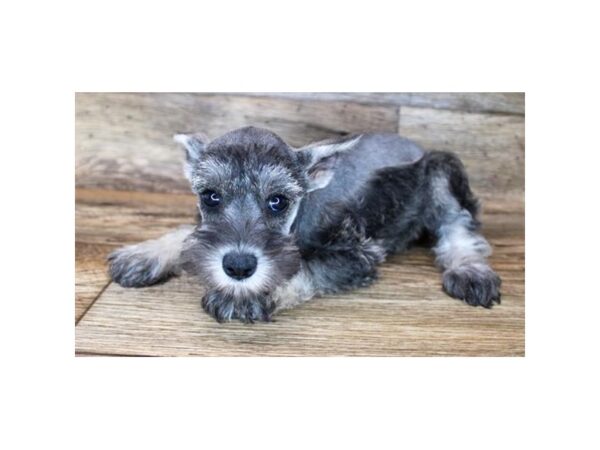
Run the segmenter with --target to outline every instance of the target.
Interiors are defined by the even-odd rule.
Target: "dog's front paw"
[[[275,308],[275,303],[267,296],[255,296],[243,298],[237,298],[230,294],[212,290],[206,293],[202,300],[202,305],[205,311],[220,323],[233,320],[238,320],[247,323],[252,323],[260,321],[266,322],[271,321],[271,316]]]
[[[123,287],[143,287],[152,285],[166,280],[173,274],[158,258],[145,252],[140,250],[139,245],[131,245],[119,249],[108,255],[109,273],[112,279]]]
[[[486,308],[491,308],[494,302],[500,304],[501,298],[500,288],[501,284],[501,279],[490,267],[479,264],[477,265],[471,265],[445,271],[443,275],[443,287],[445,292],[453,297],[463,300],[470,305],[476,306],[480,305]]]

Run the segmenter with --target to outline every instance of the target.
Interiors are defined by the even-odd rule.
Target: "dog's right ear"
[[[178,133],[173,136],[174,141],[182,145],[186,152],[186,160],[184,163],[184,173],[187,179],[191,182],[192,168],[200,158],[206,147],[208,140],[205,135],[198,133]]]

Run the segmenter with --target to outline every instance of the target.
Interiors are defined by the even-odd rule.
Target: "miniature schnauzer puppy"
[[[476,218],[478,203],[471,191],[462,163],[451,153],[423,150],[411,141],[394,134],[369,133],[320,142],[295,150],[277,135],[265,129],[246,127],[228,133],[210,142],[199,134],[178,134],[174,139],[186,149],[185,173],[198,197],[198,225],[180,228],[157,239],[122,248],[109,255],[110,274],[113,280],[125,287],[142,287],[160,282],[184,270],[198,277],[207,290],[202,300],[203,309],[219,321],[240,320],[246,322],[269,321],[274,313],[323,294],[339,292],[370,285],[377,278],[377,267],[390,254],[402,251],[426,236],[432,244],[437,263],[443,272],[443,288],[450,296],[488,308],[495,302],[500,303],[500,279],[487,263],[491,245],[477,232],[479,224]]]

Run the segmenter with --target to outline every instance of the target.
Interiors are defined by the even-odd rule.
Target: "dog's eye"
[[[209,207],[214,207],[220,204],[221,200],[221,196],[216,192],[212,190],[206,190],[201,193],[201,198],[204,204]]]
[[[282,211],[286,209],[290,201],[285,197],[281,195],[274,195],[267,200],[268,208],[272,211],[277,213]]]

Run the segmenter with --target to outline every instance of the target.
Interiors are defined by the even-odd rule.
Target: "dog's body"
[[[203,308],[219,321],[238,319],[244,321],[269,320],[275,311],[293,306],[318,295],[367,286],[375,280],[378,266],[388,254],[402,251],[422,237],[432,238],[436,261],[443,271],[443,287],[448,294],[474,305],[489,307],[500,300],[500,279],[486,263],[491,247],[477,231],[477,202],[470,190],[462,164],[452,153],[425,152],[412,142],[393,134],[367,134],[314,144],[295,151],[276,135],[266,130],[247,127],[229,133],[209,143],[198,135],[177,135],[176,139],[187,151],[186,174],[199,198],[199,223],[197,227],[184,227],[155,240],[120,249],[109,257],[112,278],[123,286],[146,286],[162,281],[183,269],[199,277],[208,289],[202,301]]]

